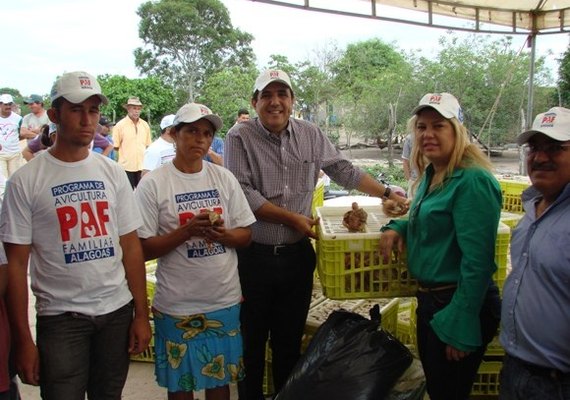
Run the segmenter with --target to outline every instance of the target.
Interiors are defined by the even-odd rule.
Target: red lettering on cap
[[[431,97],[430,95],[429,103],[440,103],[441,101],[441,95],[432,95]]]
[[[550,115],[546,115],[542,118],[541,125],[548,124],[553,124],[556,118],[556,114],[548,114]]]
[[[271,79],[275,79],[279,78],[279,72],[277,71],[270,71],[270,73],[269,74]]]
[[[200,111],[201,115],[208,115],[210,114],[209,110],[205,107],[200,107]]]
[[[80,84],[82,86],[91,86],[91,84],[90,79],[86,78],[79,78]]]

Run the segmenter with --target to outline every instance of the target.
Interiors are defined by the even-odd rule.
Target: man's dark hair
[[[242,109],[239,109],[237,114],[238,118],[242,115],[248,115],[250,114],[248,110],[244,108],[240,108]]]

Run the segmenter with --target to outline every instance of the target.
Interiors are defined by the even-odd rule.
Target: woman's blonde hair
[[[484,153],[475,144],[470,141],[468,129],[454,117],[447,119],[453,127],[456,141],[446,169],[443,175],[442,180],[451,175],[456,168],[460,169],[474,167],[482,168],[492,172],[493,165]],[[413,132],[413,144],[411,158],[414,167],[420,175],[414,184],[417,187],[424,173],[429,161],[420,151],[420,137],[417,133],[416,128],[417,121],[419,112],[408,120],[408,129]]]

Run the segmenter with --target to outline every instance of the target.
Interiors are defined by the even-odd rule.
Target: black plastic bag
[[[376,308],[376,318],[369,320],[358,314],[341,310],[333,312],[317,331],[307,350],[296,365],[284,386],[277,396],[275,400],[349,400],[380,400],[384,398],[401,375],[412,363],[412,354],[404,345],[384,330],[379,330],[379,313]]]

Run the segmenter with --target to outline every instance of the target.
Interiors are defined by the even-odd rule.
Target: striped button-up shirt
[[[271,133],[263,127],[258,118],[233,126],[226,136],[225,149],[225,166],[232,171],[240,183],[251,208],[254,212],[267,202],[299,214],[310,216],[313,192],[321,169],[336,182],[348,189],[357,188],[364,172],[353,166],[334,146],[322,131],[312,123],[291,118],[286,130],[279,135]],[[266,244],[288,244],[296,242],[303,238],[303,234],[288,226],[258,219],[252,226],[252,239],[256,242]]]

